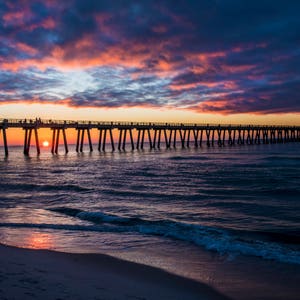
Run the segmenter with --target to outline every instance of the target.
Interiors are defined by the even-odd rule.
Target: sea
[[[41,155],[37,156],[35,148],[31,148],[29,157],[23,156],[22,147],[9,147],[9,157],[4,157],[4,150],[0,146],[0,243],[24,248],[45,249],[77,253],[100,253],[135,262],[153,266],[186,277],[206,283],[233,299],[299,299],[300,265],[300,143],[241,145],[219,147],[185,148],[150,150],[146,145],[144,150],[126,151],[88,152],[87,145],[83,153],[75,153],[75,146],[71,146],[68,155],[60,147],[58,155],[52,155],[49,148],[43,148]]]

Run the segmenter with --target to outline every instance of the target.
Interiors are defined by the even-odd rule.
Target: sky
[[[140,1],[102,0],[42,0],[1,0],[0,8],[0,118],[32,118],[108,120],[205,122],[216,123],[263,123],[300,124],[300,1],[256,0],[247,1],[233,0],[159,0]]]

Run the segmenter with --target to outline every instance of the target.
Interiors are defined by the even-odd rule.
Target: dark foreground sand
[[[150,299],[228,299],[206,285],[201,283],[170,274],[161,270],[150,267],[116,259],[105,255],[93,254],[72,254],[41,250],[34,250],[22,249],[0,245],[0,300],[23,299],[75,299]]]

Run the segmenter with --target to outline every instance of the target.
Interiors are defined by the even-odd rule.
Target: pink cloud
[[[21,51],[24,52],[25,52],[31,55],[36,55],[38,52],[38,50],[24,43],[16,43],[16,48]]]
[[[28,9],[27,11],[22,10],[22,11],[7,12],[7,13],[3,15],[2,19],[3,19],[4,26],[14,25],[24,25],[25,21],[28,17],[30,17]]]

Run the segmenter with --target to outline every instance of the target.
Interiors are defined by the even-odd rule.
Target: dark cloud
[[[128,77],[128,70],[123,69],[115,70],[111,68],[93,68],[85,71],[67,72],[59,72],[53,69],[49,69],[42,71],[32,68],[17,73],[9,71],[4,71],[0,72],[0,103],[6,103],[10,101],[22,101],[39,100],[43,102],[63,103],[67,101],[68,105],[75,106],[112,107],[145,105],[149,106],[159,106],[166,105],[168,100],[167,86],[167,82],[155,76],[144,76],[134,79]],[[149,93],[150,88],[153,88],[153,92]]]
[[[285,112],[300,112],[299,101],[300,34],[299,1],[260,0],[246,1],[231,0],[125,1],[120,0],[110,1],[84,0],[8,1],[0,2],[0,102],[5,103],[12,101],[36,101],[64,103],[76,106],[118,107],[123,106],[168,106],[223,113],[254,112],[258,113]]]

